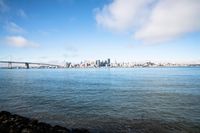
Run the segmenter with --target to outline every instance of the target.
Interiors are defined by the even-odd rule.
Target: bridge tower
[[[12,69],[12,63],[10,62],[8,62],[8,68],[11,69]]]
[[[25,63],[26,68],[29,69],[29,63]]]

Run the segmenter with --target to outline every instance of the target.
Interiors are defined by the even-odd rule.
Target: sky
[[[115,61],[122,62],[142,62],[146,61],[161,62],[174,62],[181,63],[183,62],[200,63],[200,0],[113,0],[0,0],[0,60],[26,61],[50,63],[77,62],[88,60],[105,60],[110,57],[112,63]]]

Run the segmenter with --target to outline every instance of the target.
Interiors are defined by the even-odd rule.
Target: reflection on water
[[[107,132],[130,132],[143,130],[147,129],[152,131],[156,130],[165,131],[165,129],[183,131],[200,131],[200,68],[137,68],[117,69],[111,68],[113,69],[60,69],[50,70],[46,69],[40,70],[36,69],[22,70],[0,70],[0,109],[10,111],[22,115],[37,118],[42,121],[48,122],[52,124],[59,124],[68,127],[83,127],[91,129],[91,131],[98,132],[102,131]]]

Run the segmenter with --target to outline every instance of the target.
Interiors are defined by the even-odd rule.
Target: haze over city
[[[69,62],[78,62],[86,60],[111,59],[111,61],[141,62],[145,61],[162,62],[174,62],[183,63],[187,62],[196,63],[200,62],[200,13],[200,0],[194,0],[120,0],[87,0],[87,2],[82,0],[44,0],[40,1],[32,0],[28,1],[24,0],[17,1],[13,0],[0,0],[0,60],[6,60],[44,62],[60,64],[66,61]]]

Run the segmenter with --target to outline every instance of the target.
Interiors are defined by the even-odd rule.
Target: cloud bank
[[[115,32],[130,32],[135,39],[140,40],[147,43],[158,43],[174,39],[188,33],[200,31],[200,0],[113,0],[110,4],[106,5],[101,9],[97,10],[95,15],[97,24],[105,28]]]
[[[29,40],[22,36],[7,36],[5,39],[6,43],[12,46],[19,47],[38,47],[38,44]]]

